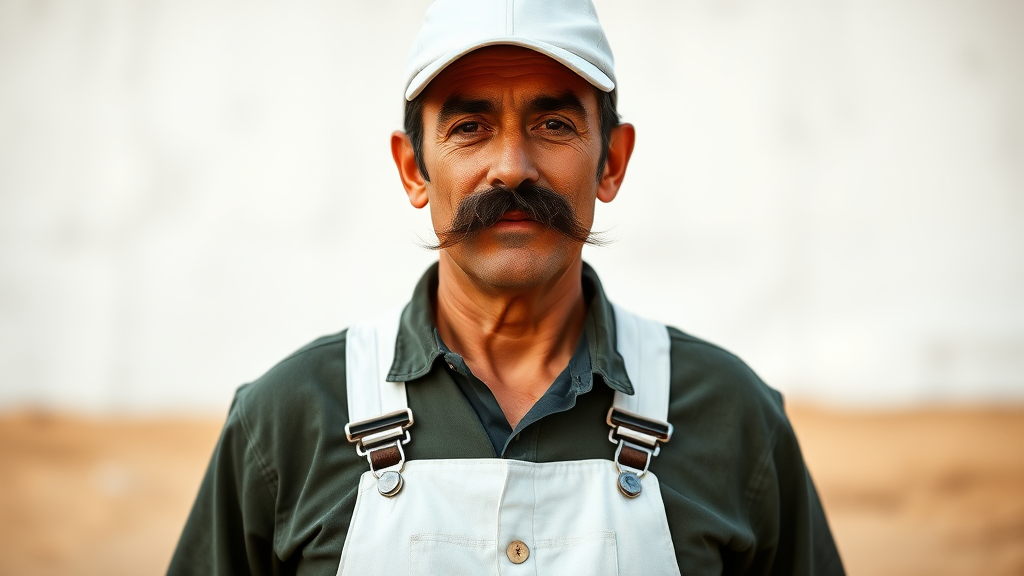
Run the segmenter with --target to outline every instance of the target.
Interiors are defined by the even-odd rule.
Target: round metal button
[[[506,553],[510,561],[516,564],[520,564],[526,561],[529,556],[530,551],[526,544],[518,540],[514,540],[507,546]]]
[[[404,481],[400,473],[392,470],[384,472],[378,479],[378,490],[380,494],[386,497],[393,497],[400,491],[404,484]]]
[[[619,489],[622,494],[629,498],[636,498],[641,492],[642,488],[640,478],[634,473],[629,471],[620,473],[617,484]]]

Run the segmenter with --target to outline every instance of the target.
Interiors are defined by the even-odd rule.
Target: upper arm
[[[273,475],[246,430],[242,405],[237,394],[216,447],[168,569],[168,576],[201,574],[222,576],[270,574],[274,563],[273,539],[274,533],[275,488]]]
[[[842,575],[844,570],[817,492],[804,461],[796,437],[786,419],[779,423],[765,471],[752,495],[750,514],[753,527],[758,536],[757,562],[760,566],[758,573],[779,574]]]

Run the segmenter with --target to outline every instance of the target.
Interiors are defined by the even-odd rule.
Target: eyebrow
[[[498,107],[494,101],[483,99],[468,99],[456,94],[447,98],[442,105],[437,117],[437,125],[442,126],[456,116],[467,114],[492,114],[496,112]],[[586,118],[586,110],[582,102],[576,94],[568,90],[556,96],[544,95],[533,98],[526,104],[526,110],[532,114],[548,112],[569,111],[577,114],[582,117]]]
[[[453,95],[445,100],[437,116],[437,125],[442,126],[454,117],[465,114],[490,114],[495,112],[497,108],[496,104],[490,100],[478,99],[467,99],[457,95]]]
[[[557,96],[550,96],[546,95],[537,97],[529,101],[527,105],[527,110],[532,113],[567,111],[575,113],[582,117],[586,118],[586,110],[583,104],[577,95],[571,91],[568,90]]]

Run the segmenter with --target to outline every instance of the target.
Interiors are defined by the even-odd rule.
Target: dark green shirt
[[[517,425],[512,428],[489,387],[473,374],[461,355],[451,351],[443,342],[435,329],[435,335],[440,351],[450,371],[450,375],[460,388],[479,418],[494,449],[494,456],[500,455],[505,458],[527,460],[519,449],[521,445],[517,441],[518,435],[531,424],[549,415],[571,409],[575,405],[576,397],[591,390],[593,383],[593,378],[585,333],[581,335],[576,349],[568,364]]]
[[[369,466],[346,440],[345,331],[314,341],[238,391],[167,574],[172,575],[335,575],[354,506],[359,477]],[[777,392],[766,386],[742,361],[722,349],[671,328],[671,392],[669,418],[676,432],[650,465],[659,480],[678,563],[683,574],[843,574],[843,569],[820,503]],[[537,462],[612,458],[616,446],[609,442],[605,416],[616,391],[633,392],[615,342],[614,315],[593,269],[584,266],[583,283],[588,306],[581,351],[516,430],[503,431],[494,420],[500,412],[492,395],[484,394],[460,358],[444,348],[433,324],[432,300],[437,286],[436,265],[423,276],[402,316],[390,380],[407,382],[408,401],[416,420],[406,452],[408,460],[505,457]]]

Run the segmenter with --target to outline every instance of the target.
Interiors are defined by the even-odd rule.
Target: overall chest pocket
[[[576,574],[582,576],[618,576],[618,564],[615,531],[599,531],[581,535],[549,540],[538,540],[535,547],[535,554],[538,575],[557,574],[561,575]]]
[[[410,574],[421,576],[439,575],[450,576],[497,576],[496,545],[494,540],[482,540],[443,534],[413,534],[410,538],[410,553],[411,559]]]
[[[410,538],[411,573],[417,575],[480,576],[515,574],[597,576],[618,576],[616,540],[614,531],[598,531],[564,538],[539,540],[533,543],[526,543],[530,550],[529,557],[520,565],[513,564],[506,555],[504,545],[500,546],[493,540],[476,539],[442,534],[414,534]]]

